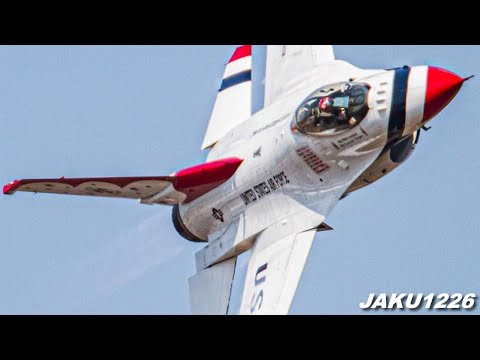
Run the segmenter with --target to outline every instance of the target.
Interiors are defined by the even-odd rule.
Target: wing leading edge
[[[16,191],[41,193],[118,198],[138,199],[145,204],[156,204],[171,205],[190,202],[194,200],[225,182],[236,172],[243,160],[236,158],[227,158],[220,160],[199,165],[179,171],[170,176],[138,177],[79,178],[35,179],[16,180],[4,186],[3,191],[4,195],[13,195]]]

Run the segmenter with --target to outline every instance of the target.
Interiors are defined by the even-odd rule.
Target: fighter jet
[[[239,274],[237,258],[242,254],[250,254],[237,314],[287,314],[295,294],[316,233],[332,229],[324,222],[337,202],[351,193],[376,182],[406,161],[414,150],[421,130],[454,98],[467,79],[441,68],[426,66],[405,66],[392,69],[361,69],[347,62],[335,59],[332,45],[267,45],[264,108],[252,115],[252,46],[245,45],[237,48],[227,64],[202,147],[209,150],[206,163],[165,176],[100,178],[29,179],[12,181],[3,188],[4,194],[11,195],[18,191],[41,193],[137,199],[141,204],[173,206],[172,219],[177,232],[188,241],[205,243],[205,247],[195,255],[196,273],[188,280],[192,313],[197,314],[231,314],[232,285]]]

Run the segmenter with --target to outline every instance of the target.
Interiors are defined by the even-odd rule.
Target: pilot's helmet
[[[325,97],[327,98],[322,98],[319,103],[319,106],[320,110],[326,110],[330,107],[334,105],[334,101],[333,98],[329,97]]]

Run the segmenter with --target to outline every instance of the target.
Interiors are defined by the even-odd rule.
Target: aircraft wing
[[[346,182],[323,196],[318,208],[313,209],[298,202],[285,203],[292,210],[288,216],[266,227],[259,233],[250,232],[250,224],[262,219],[262,209],[254,210],[239,217],[238,221],[232,224],[220,238],[209,241],[208,245],[196,254],[197,273],[189,279],[189,288],[192,313],[197,314],[223,315],[228,314],[255,315],[283,315],[288,313],[293,300],[317,232],[332,230],[324,221],[348,188],[351,182]],[[249,255],[248,264],[244,264],[245,257],[238,261],[241,254]],[[282,206],[278,199],[276,199],[277,206]],[[366,161],[365,166],[371,163]]]
[[[309,230],[304,232],[292,234],[283,238],[278,238],[267,229],[264,233],[260,234],[256,240],[248,266],[244,290],[240,310],[240,315],[286,315],[291,305],[316,233],[316,229]]]
[[[238,314],[245,315],[274,315],[287,314],[291,305],[314,239],[317,232],[331,230],[324,222],[325,216],[300,207],[298,212],[268,227],[260,233],[255,235],[248,234],[248,219],[235,224],[220,237],[196,254],[197,266],[197,274],[189,278],[190,301],[193,314],[212,315]],[[247,267],[243,261],[239,262],[237,257],[244,253],[250,255]]]
[[[193,314],[212,315],[238,314],[245,315],[276,315],[287,314],[293,299],[317,231],[333,230],[323,222],[324,216],[305,210],[268,227],[259,234],[238,242],[234,239],[242,238],[243,232],[248,226],[244,223],[239,223],[235,231],[228,231],[215,243],[211,243],[196,255],[198,273],[189,279],[190,301]],[[250,249],[248,265],[238,261],[237,256]]]
[[[4,186],[3,193],[7,195],[13,195],[16,191],[27,192],[101,197],[139,199],[142,203],[151,205],[155,204],[172,205],[180,203],[187,203],[194,200],[228,180],[235,172],[243,160],[236,158],[227,158],[182,170],[169,176],[135,177],[84,178],[33,179],[16,180]]]
[[[267,45],[266,68],[265,91],[264,107],[266,107],[279,100],[284,96],[286,92],[296,87],[297,83],[304,75],[309,74],[323,64],[335,62],[335,59],[332,45]]]

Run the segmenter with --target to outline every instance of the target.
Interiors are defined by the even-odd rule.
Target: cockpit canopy
[[[321,88],[310,95],[307,100],[303,102],[296,112],[295,119],[297,129],[302,133],[316,136],[333,134],[347,130],[357,125],[361,122],[368,112],[368,93],[370,88],[367,84],[361,83],[338,83]]]

